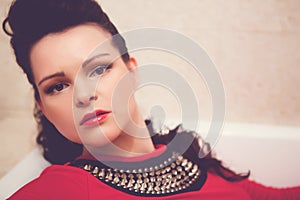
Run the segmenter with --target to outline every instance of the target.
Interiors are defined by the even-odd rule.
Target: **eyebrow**
[[[64,72],[59,72],[52,74],[43,78],[38,84],[39,87],[44,81],[45,81],[52,78],[57,77],[64,77],[65,76]]]
[[[87,60],[83,62],[82,67],[82,68],[86,67],[89,63],[96,59],[100,57],[108,56],[111,54],[107,53],[100,53],[102,54],[98,54],[94,56],[92,56],[92,57],[87,59]]]
[[[100,53],[102,54],[98,54],[94,56],[93,56],[85,61],[83,62],[82,67],[83,68],[91,62],[96,59],[100,57],[108,56],[111,54],[107,53]],[[52,74],[43,78],[38,84],[39,87],[44,81],[45,81],[52,78],[59,77],[63,77],[65,76],[64,72],[59,72]]]

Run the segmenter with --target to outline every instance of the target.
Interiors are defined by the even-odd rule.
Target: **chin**
[[[102,127],[101,126],[101,130],[99,129],[93,130],[92,132],[88,133],[83,137],[81,138],[82,140],[82,144],[85,145],[95,147],[100,147],[105,146],[109,144],[112,144],[112,141],[119,137],[120,133],[119,130],[106,130],[106,128]]]

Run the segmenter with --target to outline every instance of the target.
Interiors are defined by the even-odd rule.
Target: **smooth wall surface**
[[[215,64],[222,78],[226,96],[226,122],[238,122],[277,125],[300,126],[300,94],[298,90],[300,82],[300,0],[288,0],[284,1],[274,0],[261,1],[231,0],[224,1],[218,0],[192,0],[184,1],[174,0],[158,1],[130,0],[124,1],[110,0],[98,0],[121,32],[144,27],[156,27],[165,28],[177,31],[191,38],[204,48]],[[4,174],[35,146],[36,129],[32,113],[33,104],[32,90],[28,84],[24,75],[15,63],[13,53],[9,45],[9,38],[1,31],[0,38],[0,72],[1,76],[0,83],[0,126],[1,130],[0,177]],[[193,86],[199,98],[200,119],[209,120],[211,116],[211,108],[210,97],[203,81],[194,78],[188,67],[178,67],[179,60],[173,55],[166,55],[160,52],[142,51],[134,54],[141,64],[149,62],[162,63],[179,68]],[[158,104],[167,105],[165,109],[168,117],[173,116],[177,117],[180,112],[180,107],[173,97],[163,88],[157,88],[155,95],[146,91],[141,91],[139,95],[139,101],[143,101],[146,115],[151,111],[151,107]],[[0,4],[0,16],[2,21],[7,12],[10,0],[2,0]],[[166,98],[156,98],[160,95]],[[173,58],[168,60],[168,56]]]

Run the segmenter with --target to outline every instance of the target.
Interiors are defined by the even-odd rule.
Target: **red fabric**
[[[67,166],[53,165],[44,170],[40,177],[31,182],[22,188],[9,198],[9,200],[16,200],[20,199],[25,200],[56,200],[60,199],[67,200],[88,200],[111,199],[133,200],[138,199],[187,199],[200,199],[213,200],[217,199],[232,200],[236,199],[241,200],[256,199],[254,200],[267,199],[273,200],[292,199],[300,199],[300,187],[289,189],[277,189],[265,187],[259,184],[246,180],[236,183],[228,182],[217,176],[212,174],[209,174],[206,182],[200,191],[190,192],[168,196],[169,197],[142,197],[130,195],[117,190],[103,183],[89,173],[81,169],[75,167]]]
[[[265,200],[300,199],[300,187],[282,189],[278,189],[264,186],[248,180],[244,180],[239,182],[229,182],[216,175],[209,173],[206,181],[202,188],[198,191],[189,192],[161,197],[149,197],[133,196],[106,185],[89,173],[81,169],[66,165],[52,165],[44,170],[39,177],[26,185],[10,197],[9,200],[60,200],[89,200],[112,199],[132,200],[139,199],[151,200],[156,199],[164,200],[165,199],[195,199],[216,200],[214,199],[231,200],[240,199],[247,200],[251,199],[260,200]],[[166,147],[167,146],[161,145],[157,147],[156,151],[146,155],[133,158],[122,158],[122,161],[130,162],[131,161],[140,161],[154,157],[159,155],[165,151]],[[112,160],[120,160],[119,158],[115,158]]]

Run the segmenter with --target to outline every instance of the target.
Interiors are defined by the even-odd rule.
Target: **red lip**
[[[97,125],[103,121],[107,118],[107,115],[111,113],[111,111],[99,110],[95,110],[94,112],[86,114],[82,119],[80,122],[80,126],[93,126]]]

